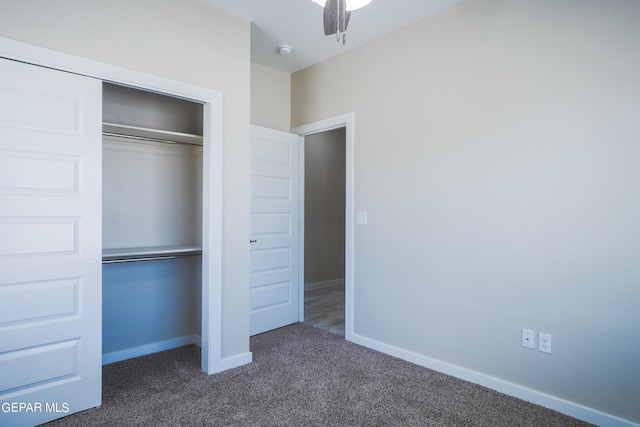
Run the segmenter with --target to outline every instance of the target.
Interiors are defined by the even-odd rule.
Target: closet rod
[[[163,246],[149,247],[127,248],[115,248],[103,250],[102,259],[102,264],[132,262],[174,259],[179,257],[196,256],[202,254],[202,248],[195,245],[186,245],[184,246]]]
[[[147,261],[164,260],[174,259],[178,257],[175,256],[160,256],[156,257],[146,257],[128,258],[124,259],[104,260],[103,259],[102,264],[124,263],[133,262]]]
[[[102,136],[108,136],[124,138],[143,141],[150,142],[165,143],[175,145],[184,145],[202,147],[202,145],[200,144],[186,142],[163,139],[150,137],[136,136],[116,133],[110,132],[102,132]]]

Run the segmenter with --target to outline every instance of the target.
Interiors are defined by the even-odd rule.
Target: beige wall
[[[640,423],[640,372],[636,361],[640,360],[640,187],[640,148],[640,54],[640,2],[621,0],[467,0],[421,22],[325,62],[292,74],[292,127],[355,111],[355,210],[368,211],[368,225],[355,227],[354,333],[367,338],[548,395]],[[520,347],[521,327],[553,335],[553,355]]]
[[[54,2],[46,0],[0,0],[0,36],[128,68],[222,91],[224,96],[223,246],[223,357],[245,354],[249,350],[248,333],[249,328],[248,305],[249,176],[250,66],[249,57],[250,23],[218,10],[198,0],[135,0],[86,1],[58,0]]]
[[[305,183],[304,200],[305,204],[304,221],[304,284],[310,284],[345,279],[345,180],[346,142],[345,129],[341,128],[306,136],[304,145],[305,163]]]
[[[251,63],[251,124],[284,131],[289,131],[290,127],[291,111],[291,75],[287,73],[264,66],[259,64]]]

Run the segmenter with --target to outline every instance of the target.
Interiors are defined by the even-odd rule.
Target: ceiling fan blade
[[[327,0],[324,9],[324,31],[325,35],[333,35],[337,33],[343,33],[346,31],[349,21],[351,13],[350,11],[346,11],[346,4],[344,0]]]

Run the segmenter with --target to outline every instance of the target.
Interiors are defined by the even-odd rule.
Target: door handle
[[[250,243],[254,243],[258,241],[256,240],[250,240]]]

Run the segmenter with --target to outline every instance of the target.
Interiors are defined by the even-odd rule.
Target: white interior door
[[[260,127],[251,126],[251,197],[250,288],[250,330],[253,335],[287,325],[298,321],[298,182],[298,136],[293,134]]]
[[[101,81],[90,78],[7,60],[0,59],[0,217],[0,425],[14,426],[38,424],[101,404]]]

